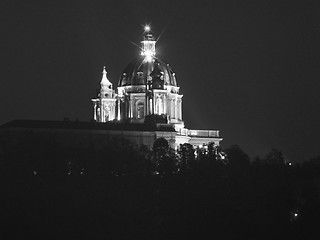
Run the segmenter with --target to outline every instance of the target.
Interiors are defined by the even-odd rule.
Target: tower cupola
[[[114,96],[114,91],[112,87],[112,83],[108,80],[107,76],[107,72],[105,66],[104,67],[102,73],[103,74],[102,77],[100,84],[101,88],[100,89],[100,97],[103,98],[113,98]]]
[[[106,122],[114,120],[116,117],[115,111],[116,101],[116,97],[115,92],[112,87],[112,83],[108,80],[106,68],[104,66],[102,73],[102,78],[100,82],[100,93],[99,93],[97,98],[92,99],[94,110],[94,120],[100,122]]]
[[[141,41],[142,46],[141,47],[142,50],[141,53],[142,56],[145,56],[144,60],[148,62],[151,62],[153,59],[156,53],[155,46],[156,41],[155,41],[151,31],[151,29],[149,25],[146,25],[144,29],[144,34],[143,41]]]
[[[105,88],[112,89],[112,83],[108,80],[107,75],[106,67],[104,65],[103,69],[102,74],[103,72],[102,78],[100,83],[101,87],[101,88]]]

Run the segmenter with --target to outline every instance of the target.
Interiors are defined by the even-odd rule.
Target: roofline
[[[174,128],[170,125],[166,126],[158,127],[154,124],[137,123],[115,122],[117,121],[104,123],[98,122],[94,122],[72,121],[66,120],[62,121],[48,120],[24,120],[18,119],[6,123],[0,126],[0,129],[60,129],[68,129],[91,130],[108,130],[131,131],[147,131],[151,132],[155,131],[170,132],[175,132]]]

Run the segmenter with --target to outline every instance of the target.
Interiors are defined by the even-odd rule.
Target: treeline
[[[40,239],[48,238],[57,239],[103,239],[215,239],[268,239],[281,237],[285,239],[318,239],[319,235],[318,227],[320,210],[319,194],[320,178],[320,157],[298,164],[290,165],[284,161],[281,151],[274,149],[264,157],[252,159],[237,145],[224,149],[211,144],[195,149],[189,144],[183,144],[177,152],[171,149],[166,139],[158,139],[151,150],[145,147],[137,148],[125,140],[116,140],[111,138],[103,144],[104,148],[97,148],[94,144],[81,148],[63,147],[51,140],[39,138],[32,141],[23,141],[11,148],[3,144],[0,152],[3,201],[1,219],[3,229],[1,239],[17,239],[29,237]]]

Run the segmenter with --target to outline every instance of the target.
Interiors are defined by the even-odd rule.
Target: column
[[[157,96],[156,105],[156,112],[159,116],[161,113],[161,99],[159,95]]]
[[[176,104],[174,105],[175,111],[175,119],[178,119],[178,112],[177,103],[177,99],[176,97],[174,103]]]
[[[155,102],[155,98],[154,93],[152,99],[153,99],[152,102],[153,103],[152,110],[152,114],[156,114],[156,111],[155,113],[156,109],[156,108],[155,104],[156,106]]]
[[[133,108],[132,110],[132,101],[130,97],[128,106],[129,108],[129,118],[132,118],[132,114],[133,116],[132,112]]]
[[[144,116],[149,115],[150,110],[149,109],[149,99],[147,91],[145,94],[145,103]]]
[[[149,113],[150,115],[153,114],[153,102],[151,98],[149,100],[149,106],[148,104],[149,108]]]
[[[167,115],[167,100],[166,95],[163,95],[163,103],[164,111],[163,109],[165,115],[166,113]]]
[[[100,122],[104,122],[104,117],[103,104],[102,100],[100,100]]]
[[[117,101],[117,120],[119,121],[121,116],[120,115],[120,109],[121,101],[119,98]]]
[[[165,114],[166,114],[165,109],[165,97],[166,96],[162,95],[162,113]]]
[[[95,101],[94,104],[94,120],[97,121],[97,115],[96,110],[97,112],[96,105],[97,105]]]
[[[181,99],[179,99],[178,102],[178,119],[181,120],[182,120],[182,105],[181,107],[182,103]]]
[[[111,110],[109,111],[111,111],[109,120],[114,120],[115,118],[115,102],[111,102],[110,107]]]
[[[158,96],[155,97],[154,108],[154,114],[158,114],[159,109],[158,108],[159,104],[159,100]]]
[[[170,112],[171,118],[175,119],[174,118],[174,105],[173,98],[171,98],[170,101]]]

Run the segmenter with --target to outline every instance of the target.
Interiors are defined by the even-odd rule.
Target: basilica
[[[182,102],[183,96],[180,91],[176,74],[170,66],[158,58],[156,52],[156,42],[150,28],[146,26],[141,43],[141,52],[135,59],[126,66],[121,74],[116,89],[108,78],[107,69],[103,68],[99,91],[96,97],[92,99],[93,112],[92,121],[71,121],[67,119],[60,121],[32,120],[14,120],[0,126],[0,138],[10,146],[14,146],[20,141],[30,142],[35,138],[45,138],[60,144],[65,148],[76,149],[84,149],[94,146],[97,152],[105,148],[105,143],[113,139],[112,141],[123,139],[130,142],[137,147],[146,146],[151,149],[155,140],[159,138],[165,138],[172,149],[178,149],[181,144],[188,143],[196,147],[205,147],[212,142],[218,147],[222,140],[218,130],[198,130],[186,128],[182,116]]]
[[[141,51],[139,56],[128,64],[124,69],[120,77],[116,88],[114,88],[112,83],[108,80],[106,67],[103,68],[102,77],[100,84],[100,90],[96,98],[92,98],[93,108],[93,118],[96,122],[105,123],[121,123],[132,124],[132,126],[154,123],[156,127],[154,130],[155,133],[164,127],[172,127],[173,131],[169,131],[169,135],[162,132],[161,137],[166,138],[173,148],[177,148],[180,144],[189,143],[195,146],[205,145],[213,141],[217,146],[222,139],[219,135],[219,131],[215,130],[193,130],[185,128],[182,116],[182,95],[178,86],[176,74],[168,64],[160,60],[156,54],[156,42],[149,25],[144,28],[143,38],[141,42]],[[138,140],[149,146],[153,144],[154,138],[148,138],[150,140],[142,139]],[[133,134],[130,132],[122,134],[126,137]],[[138,130],[139,138],[144,138]],[[159,137],[159,134],[155,134],[155,138]]]

